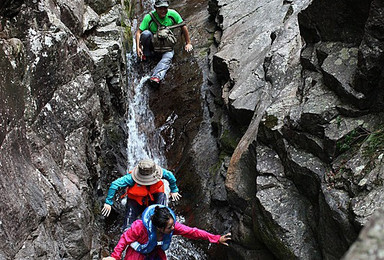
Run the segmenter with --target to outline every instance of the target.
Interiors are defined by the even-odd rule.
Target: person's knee
[[[144,30],[143,32],[142,30],[141,36],[143,37],[148,36],[152,36],[153,35],[151,31],[149,30]]]
[[[174,54],[173,50],[172,52],[167,52],[163,54],[163,58],[168,60],[171,61],[172,57],[173,59]]]
[[[152,32],[148,31],[150,30],[146,30],[142,32],[140,36],[140,41],[143,42],[148,40],[152,38],[153,36]]]
[[[165,65],[169,66],[172,62],[173,56],[174,56],[173,52],[167,52],[163,54],[160,62]]]

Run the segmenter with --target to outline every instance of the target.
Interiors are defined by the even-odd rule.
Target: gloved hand
[[[182,197],[178,192],[172,193],[171,191],[170,196],[172,199],[172,201],[176,201],[180,200],[181,196]]]
[[[102,208],[101,213],[104,217],[108,217],[111,211],[111,205],[105,203],[103,209]]]

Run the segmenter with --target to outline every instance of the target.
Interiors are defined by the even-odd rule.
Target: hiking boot
[[[156,77],[151,77],[149,80],[150,85],[153,87],[159,87],[160,85],[160,79]]]

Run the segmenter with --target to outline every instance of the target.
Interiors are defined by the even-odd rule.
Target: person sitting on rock
[[[148,57],[161,57],[161,59],[156,66],[153,71],[149,81],[152,86],[159,86],[160,81],[164,79],[165,75],[171,64],[174,53],[173,46],[176,40],[172,32],[167,31],[163,34],[166,39],[160,39],[162,36],[156,34],[160,34],[160,29],[164,27],[172,28],[180,25],[186,44],[184,48],[189,53],[193,48],[187,27],[183,22],[182,18],[178,12],[172,9],[168,9],[169,3],[165,0],[156,0],[154,6],[156,11],[151,11],[150,13],[145,15],[136,33],[136,49],[139,59],[144,60]],[[158,41],[154,39],[159,39]]]
[[[140,161],[136,167],[130,172],[112,182],[108,191],[104,206],[101,212],[103,216],[108,217],[111,211],[111,205],[113,205],[113,198],[117,190],[122,187],[127,187],[126,196],[128,197],[127,202],[126,216],[124,221],[123,230],[126,230],[137,218],[148,205],[155,204],[160,204],[164,205],[168,202],[165,193],[164,184],[161,179],[164,179],[168,181],[170,190],[170,197],[175,201],[179,200],[181,196],[178,188],[176,184],[176,179],[172,173],[172,172],[162,168],[150,159],[145,159]]]
[[[228,246],[227,241],[231,240],[231,234],[229,233],[221,236],[219,235],[214,235],[198,228],[192,228],[176,221],[176,217],[173,211],[169,207],[154,204],[150,206],[143,212],[141,220],[136,220],[128,230],[123,233],[118,243],[110,257],[103,258],[103,260],[119,260],[124,250],[128,247],[124,260],[133,259],[137,260],[152,259],[166,260],[167,258],[165,252],[170,247],[172,236],[175,235],[181,235],[184,237],[191,239],[203,239],[208,240],[212,243],[222,244]]]

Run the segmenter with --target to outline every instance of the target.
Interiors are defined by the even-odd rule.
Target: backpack
[[[149,13],[152,19],[157,25],[157,31],[152,39],[152,42],[154,49],[155,52],[167,52],[172,51],[177,41],[177,39],[172,30],[172,29],[183,26],[186,24],[184,22],[170,26],[165,26],[161,24],[160,23],[153,14],[151,11],[150,13]]]

